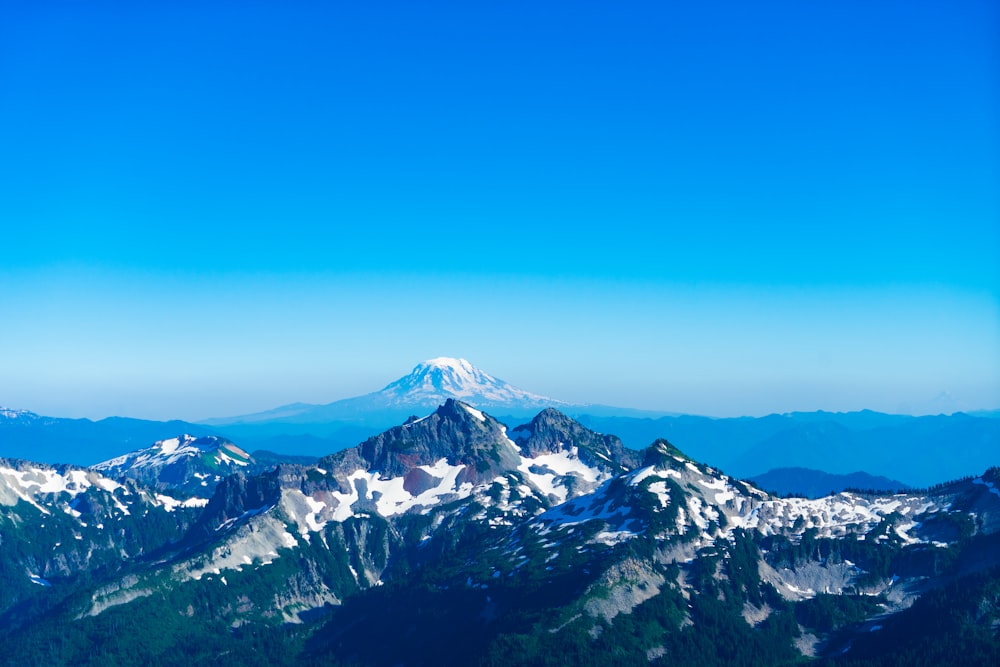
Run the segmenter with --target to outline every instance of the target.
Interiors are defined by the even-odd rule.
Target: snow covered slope
[[[3,582],[6,604],[17,600],[20,593],[36,584],[60,588],[65,581],[86,571],[101,568],[112,571],[183,533],[208,501],[202,500],[180,501],[167,494],[155,494],[130,481],[119,483],[92,470],[70,466],[52,466],[11,459],[0,459],[0,570],[8,573]]]
[[[484,408],[509,407],[540,409],[549,405],[562,405],[562,402],[519,389],[475,367],[465,359],[439,357],[419,364],[406,376],[388,385],[375,395],[382,397],[389,405],[432,407],[440,404],[449,398],[459,399],[466,403]]]
[[[591,527],[589,543],[611,545],[639,538],[662,544],[669,553],[664,562],[687,562],[721,543],[735,541],[737,533],[753,533],[758,540],[776,539],[783,544],[798,544],[806,540],[830,539],[872,543],[897,548],[919,546],[944,553],[965,534],[994,534],[1000,530],[997,519],[1000,514],[1000,475],[996,468],[973,480],[952,483],[931,493],[866,494],[843,492],[817,499],[775,497],[683,455],[663,440],[648,449],[643,466],[608,482],[595,491],[545,511],[529,523],[532,532],[555,544],[587,524]],[[820,592],[837,592],[855,584],[863,572],[855,567],[822,563],[823,574],[812,572],[813,579],[826,581],[824,588],[802,587],[800,573],[780,566],[766,570],[777,591],[790,599],[809,598]],[[832,583],[829,568],[851,571],[839,572]]]
[[[372,393],[323,405],[293,404],[265,412],[231,418],[211,420],[213,424],[241,424],[264,423],[272,421],[303,424],[339,421],[355,421],[361,423],[398,423],[411,414],[423,414],[450,399],[457,399],[474,406],[499,414],[531,415],[548,406],[567,406],[564,402],[522,390],[477,368],[465,359],[441,357],[421,362],[407,375]]]
[[[427,512],[431,507],[478,495],[483,495],[496,484],[521,486],[523,497],[531,496],[543,506],[550,506],[589,491],[629,467],[619,440],[590,432],[554,410],[546,410],[530,423],[515,429],[511,440],[505,426],[486,413],[451,398],[431,414],[385,432],[352,449],[323,458],[314,472],[327,481],[328,491],[318,490],[304,502],[312,509],[301,525],[317,525],[326,520],[342,521],[359,513],[374,512],[386,518],[410,511]],[[571,433],[574,424],[581,432]],[[590,450],[601,447],[596,454]]]
[[[351,587],[376,585],[384,576],[391,556],[471,525],[491,533],[501,535],[519,523],[562,502],[588,492],[630,468],[630,460],[617,438],[591,433],[555,410],[546,410],[529,423],[515,429],[516,441],[507,436],[507,427],[483,411],[451,398],[429,415],[397,426],[355,447],[321,459],[316,466],[282,465],[272,472],[256,476],[233,475],[222,481],[187,539],[194,556],[171,563],[167,580],[177,583],[248,571],[274,564],[289,554],[320,549],[326,554],[345,553],[350,562],[351,581],[331,588],[328,576],[309,581],[309,601],[296,597],[295,605],[322,605],[341,598]],[[90,609],[92,614],[128,601],[138,591],[151,590],[146,577],[125,583]],[[287,604],[280,612],[291,622],[296,615]],[[151,577],[162,582],[162,573]]]
[[[180,436],[156,442],[151,447],[137,451],[94,465],[92,469],[114,479],[133,479],[156,490],[178,490],[187,494],[209,498],[220,480],[233,472],[259,472],[254,459],[246,452],[228,440],[215,436],[196,437],[185,434]]]

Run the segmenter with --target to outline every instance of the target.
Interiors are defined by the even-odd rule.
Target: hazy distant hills
[[[918,486],[928,486],[944,479],[961,477],[1000,462],[1000,420],[989,417],[977,417],[963,414],[915,417],[871,412],[833,413],[817,412],[723,419],[689,416],[643,419],[612,417],[578,416],[580,422],[593,429],[618,435],[628,447],[636,447],[662,436],[694,456],[739,477],[752,477],[776,468],[799,467],[846,475],[861,470]]]
[[[799,495],[815,499],[852,489],[869,491],[896,492],[904,491],[909,487],[901,482],[880,476],[876,476],[863,472],[838,475],[810,469],[793,467],[775,469],[748,479],[760,488],[781,495]]]
[[[214,428],[176,420],[161,422],[119,417],[111,417],[97,421],[41,416],[25,410],[0,409],[0,457],[17,458],[50,463],[70,463],[78,465],[89,465],[138,449],[148,447],[151,443],[173,437],[180,433],[204,436],[214,434]]]
[[[198,438],[210,438],[217,434],[217,428],[176,420],[162,422],[120,417],[107,418],[98,421],[41,416],[28,411],[0,408],[0,457],[29,460],[51,464],[66,464],[89,466],[138,450],[145,449],[156,443],[185,434]],[[303,463],[315,460],[315,456],[294,456],[299,439],[278,438],[277,447],[280,451],[253,451],[254,457],[263,462],[294,462]],[[301,442],[328,452],[329,440],[301,435]],[[310,451],[307,446],[300,451]]]

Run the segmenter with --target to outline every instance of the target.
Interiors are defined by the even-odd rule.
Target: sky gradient
[[[196,419],[250,412],[296,401],[322,403],[379,389],[427,357],[459,356],[525,389],[566,400],[723,416],[818,409],[912,412],[1000,407],[1000,13],[995,2],[714,3],[695,8],[663,3],[322,3],[176,3],[155,8],[127,3],[30,3],[7,9],[0,35],[0,404],[60,416],[127,416]]]

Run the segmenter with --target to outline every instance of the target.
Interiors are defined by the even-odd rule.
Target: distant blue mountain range
[[[441,357],[418,364],[410,373],[377,392],[324,405],[292,404],[261,413],[213,420],[208,424],[194,424],[178,421],[156,422],[118,417],[97,421],[43,417],[24,411],[0,409],[0,457],[23,458],[43,462],[90,465],[185,433],[194,436],[221,435],[248,451],[267,450],[278,455],[321,456],[353,446],[412,415],[424,416],[450,398],[464,400],[489,413],[513,429],[546,406],[556,407],[595,431],[619,436],[628,448],[641,449],[663,437],[693,457],[745,479],[779,469],[800,468],[843,476],[859,471],[918,487],[975,474],[1000,462],[1000,411],[917,417],[863,411],[846,413],[800,412],[759,417],[717,418],[649,412],[598,405],[574,405],[519,389],[476,368],[466,360]]]
[[[758,487],[781,496],[794,495],[816,499],[849,489],[868,491],[902,492],[910,488],[901,482],[884,477],[861,472],[840,475],[802,468],[793,467],[775,469],[750,478]]]
[[[886,414],[869,411],[834,413],[816,412],[722,419],[692,416],[671,416],[649,419],[577,415],[578,420],[589,428],[618,435],[628,447],[636,447],[662,436],[694,457],[744,479],[778,468],[799,467],[845,475],[861,470],[916,486],[928,486],[944,480],[975,474],[976,470],[1000,464],[1000,418],[961,414],[918,417]]]

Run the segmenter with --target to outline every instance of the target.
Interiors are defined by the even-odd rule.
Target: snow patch
[[[480,411],[470,406],[463,403],[462,406],[465,410],[480,422],[485,422],[486,420],[484,414]]]
[[[559,504],[567,500],[568,490],[560,478],[565,477],[576,477],[590,484],[594,484],[608,477],[606,473],[588,466],[578,457],[578,447],[573,447],[568,451],[563,450],[555,453],[539,455],[533,458],[521,457],[518,469],[532,484],[546,495],[554,496]]]
[[[209,500],[205,498],[201,498],[193,497],[182,501],[163,494],[156,494],[154,499],[168,512],[173,512],[177,507],[188,508],[204,507],[208,504]]]

